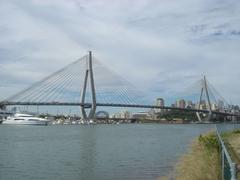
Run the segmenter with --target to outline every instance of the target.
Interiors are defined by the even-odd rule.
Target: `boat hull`
[[[27,121],[17,122],[11,121],[5,120],[7,121],[3,121],[2,124],[5,125],[40,125],[44,126],[48,125],[48,122],[47,121],[43,121],[35,122],[37,121],[33,122],[25,122]]]

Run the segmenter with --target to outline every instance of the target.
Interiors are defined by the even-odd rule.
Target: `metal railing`
[[[225,132],[229,132],[238,129],[240,129],[240,125],[238,124],[222,124],[220,125],[216,125],[216,132],[218,140],[220,145],[221,156],[221,169],[222,179],[225,180],[237,180],[237,166],[232,159],[224,142],[221,136],[221,134]]]

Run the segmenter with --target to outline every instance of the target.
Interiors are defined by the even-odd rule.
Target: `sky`
[[[87,50],[92,50],[95,57],[106,65],[113,71],[128,80],[138,88],[150,95],[153,100],[157,97],[162,97],[166,99],[175,99],[179,94],[199,80],[204,74],[225,99],[235,104],[240,104],[240,85],[239,81],[240,75],[240,0],[124,0],[14,0],[0,0],[0,100],[16,93],[66,65],[87,54]]]

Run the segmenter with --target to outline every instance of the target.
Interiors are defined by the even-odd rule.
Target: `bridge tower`
[[[208,116],[207,117],[206,121],[209,121],[211,119],[212,115],[212,110],[211,103],[209,95],[208,86],[206,78],[205,74],[201,82],[201,91],[200,98],[198,106],[199,111],[200,109],[201,103],[203,99],[203,93],[205,93],[207,98],[207,109],[209,112]],[[199,113],[200,112],[195,113],[197,114],[197,117],[200,122],[202,122],[203,121]]]
[[[93,72],[92,57],[92,53],[90,50],[89,53],[87,57],[86,66],[85,76],[84,81],[83,87],[81,92],[80,103],[82,104],[80,108],[81,108],[82,115],[84,120],[89,120],[94,118],[95,117],[96,107],[96,94],[94,80]],[[91,108],[89,113],[88,115],[85,109],[85,101],[86,93],[87,89],[88,79],[90,80],[91,94],[92,98],[91,101]]]

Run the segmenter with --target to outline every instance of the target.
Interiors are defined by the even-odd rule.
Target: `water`
[[[73,126],[0,126],[0,180],[50,180],[54,179],[63,180],[120,180],[124,179],[129,180],[151,180],[167,174],[172,171],[177,160],[187,149],[193,138],[197,137],[201,133],[208,131],[213,128],[213,125],[171,125],[149,124],[123,124],[120,125]]]

